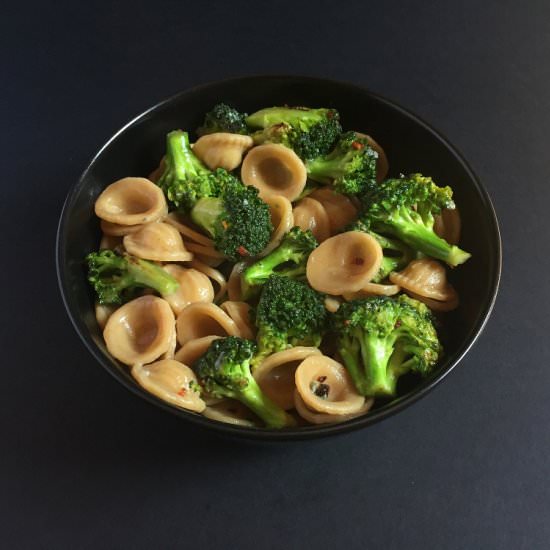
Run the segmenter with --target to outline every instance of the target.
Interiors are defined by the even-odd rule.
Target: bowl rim
[[[62,299],[71,323],[85,346],[98,363],[127,389],[150,403],[194,424],[231,437],[269,441],[304,440],[346,433],[372,425],[403,410],[423,397],[443,380],[460,362],[476,342],[484,329],[492,312],[498,292],[502,268],[502,243],[497,216],[489,194],[461,152],[439,131],[419,116],[396,102],[355,83],[339,80],[293,74],[260,74],[234,77],[205,83],[178,92],[165,99],[159,101],[133,118],[113,134],[93,156],[78,179],[69,189],[61,211],[57,230],[55,251],[57,280]],[[483,303],[475,325],[470,329],[470,333],[463,344],[434,375],[422,381],[409,393],[365,415],[337,424],[315,425],[278,430],[265,428],[257,428],[228,424],[207,418],[199,414],[174,407],[155,397],[127,378],[112,365],[93,340],[82,318],[76,314],[68,283],[66,255],[67,221],[74,202],[92,169],[105,150],[129,128],[171,103],[187,95],[191,95],[205,89],[226,84],[259,80],[297,80],[315,85],[331,84],[359,92],[387,106],[422,127],[453,154],[475,186],[478,194],[483,201],[486,214],[490,218],[491,238],[495,246],[490,289]]]

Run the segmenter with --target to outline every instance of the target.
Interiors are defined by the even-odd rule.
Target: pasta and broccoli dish
[[[342,128],[338,111],[329,108],[269,107],[247,115],[221,102],[205,115],[203,124],[192,133],[177,129],[166,135],[166,149],[158,167],[147,177],[128,176],[108,185],[94,202],[102,233],[99,250],[86,256],[87,276],[95,295],[95,313],[109,353],[128,368],[139,386],[170,405],[235,425],[279,429],[287,427],[345,422],[395,398],[403,381],[420,380],[436,370],[444,354],[441,333],[446,313],[458,307],[459,296],[447,278],[448,270],[466,262],[471,255],[459,247],[460,218],[451,187],[438,185],[430,176],[419,173],[389,175],[389,162],[382,147],[370,135]]]

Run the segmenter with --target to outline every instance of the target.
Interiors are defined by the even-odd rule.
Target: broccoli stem
[[[132,278],[135,284],[146,287],[152,288],[162,295],[168,295],[172,294],[178,290],[179,285],[178,281],[156,264],[131,256],[126,256],[128,268],[128,277]]]
[[[364,369],[365,386],[363,395],[376,396],[394,395],[396,386],[397,378],[393,370],[388,369],[388,364],[394,349],[394,339],[385,338],[383,339],[373,335],[366,334],[361,344],[361,353]]]
[[[345,168],[342,164],[341,159],[333,160],[327,160],[323,158],[317,158],[307,162],[307,171],[309,176],[314,180],[320,183],[329,184],[338,177],[345,175]]]
[[[240,391],[236,398],[249,408],[259,417],[264,421],[267,427],[274,428],[281,428],[294,424],[293,419],[281,408],[274,403],[264,394],[254,378],[250,377],[247,386]]]
[[[471,254],[464,251],[455,245],[451,245],[441,238],[431,229],[417,222],[400,219],[392,219],[389,223],[390,227],[401,240],[410,246],[431,257],[441,260],[454,267],[463,263],[471,257]]]
[[[212,197],[203,197],[197,201],[191,212],[192,221],[204,229],[214,238],[218,230],[216,230],[219,219],[224,210],[223,199]]]
[[[264,128],[283,122],[291,125],[299,127],[303,126],[305,122],[314,123],[318,122],[321,118],[318,111],[314,109],[311,110],[307,109],[276,107],[271,107],[260,110],[250,115],[246,119],[246,123],[250,126]]]
[[[274,250],[267,256],[259,260],[244,271],[244,279],[247,284],[252,285],[256,285],[266,281],[273,272],[277,266],[285,262],[292,260],[296,253],[294,247],[290,246],[285,246],[284,244]]]
[[[171,162],[171,166],[175,173],[177,178],[183,180],[191,174],[195,174],[205,170],[191,150],[187,132],[177,130],[170,132],[167,136],[167,154]]]

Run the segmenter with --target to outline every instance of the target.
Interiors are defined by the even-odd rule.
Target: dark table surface
[[[0,91],[2,176],[0,210],[2,249],[2,397],[0,401],[0,535],[3,548],[343,548],[532,549],[549,547],[550,368],[548,306],[550,261],[546,212],[550,198],[548,137],[550,117],[550,8],[543,2],[330,2],[272,2],[118,2],[108,3],[52,2],[3,4],[0,20]],[[92,155],[115,130],[148,106],[178,91],[206,81],[253,73],[298,73],[352,81],[394,99],[431,122],[462,150],[491,194],[500,220],[504,247],[504,268],[499,298],[487,328],[465,360],[434,392],[401,414],[365,430],[328,440],[267,445],[226,441],[192,427],[131,395],[95,363],[70,325],[59,296],[54,267],[54,244],[57,220],[65,195]]]

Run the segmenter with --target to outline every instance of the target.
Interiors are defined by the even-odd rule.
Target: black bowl
[[[448,141],[419,118],[396,104],[355,85],[315,78],[290,76],[260,76],[233,79],[201,86],[181,93],[154,106],[130,122],[113,136],[98,152],[68,195],[61,216],[57,239],[57,266],[59,283],[64,302],[73,325],[87,347],[102,366],[132,392],[188,421],[229,435],[272,440],[316,438],[362,428],[398,412],[424,395],[446,376],[465,355],[481,332],[491,312],[497,292],[501,267],[501,245],[497,219],[488,195],[464,159]],[[432,176],[436,182],[452,186],[463,220],[462,248],[472,253],[472,259],[451,274],[461,298],[460,308],[446,316],[444,339],[446,354],[436,372],[426,380],[406,379],[398,386],[398,398],[373,410],[367,415],[337,425],[311,426],[280,431],[239,427],[212,421],[200,415],[174,408],[146,392],[134,382],[127,369],[108,354],[95,318],[93,297],[85,278],[83,259],[86,254],[97,249],[100,237],[99,224],[93,212],[94,201],[107,184],[126,176],[147,175],[156,167],[163,153],[166,132],[176,128],[193,129],[199,125],[205,112],[221,100],[249,113],[266,106],[282,104],[333,107],[339,110],[344,128],[358,130],[372,135],[386,151],[390,164],[390,174],[421,172]]]

